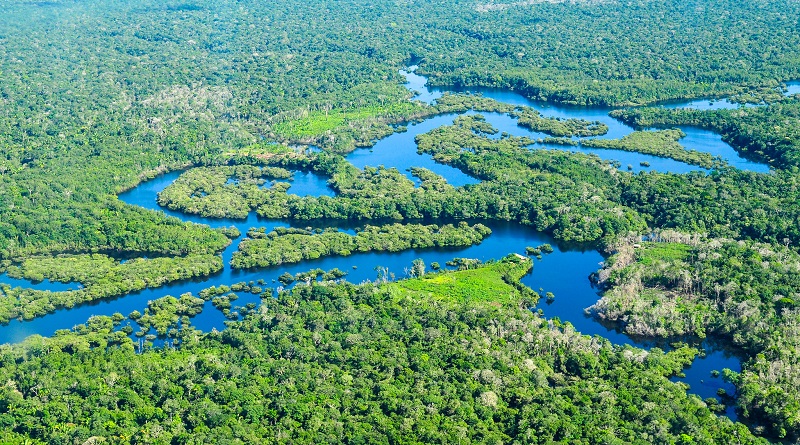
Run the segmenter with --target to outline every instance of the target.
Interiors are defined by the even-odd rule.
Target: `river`
[[[207,278],[173,283],[156,289],[148,289],[117,298],[88,303],[25,322],[15,320],[0,329],[0,343],[15,343],[32,334],[49,336],[59,329],[67,329],[84,322],[92,315],[128,314],[134,310],[143,311],[148,301],[168,295],[195,294],[205,288],[242,282],[264,283],[262,287],[278,287],[277,277],[285,272],[294,274],[316,268],[327,270],[337,268],[348,273],[346,279],[355,283],[376,279],[376,266],[386,267],[400,279],[415,258],[421,258],[428,264],[435,262],[442,264],[454,257],[478,258],[484,261],[499,258],[511,252],[523,253],[526,247],[550,243],[556,250],[534,262],[533,272],[523,277],[522,282],[533,289],[555,294],[555,300],[547,304],[543,298],[539,305],[545,316],[567,321],[583,334],[603,336],[612,342],[650,349],[655,342],[632,338],[613,328],[606,327],[585,315],[583,309],[598,301],[598,292],[589,280],[589,275],[598,269],[605,258],[596,250],[560,244],[547,235],[515,223],[485,222],[494,232],[480,244],[466,248],[413,250],[396,253],[365,253],[344,257],[332,257],[258,270],[236,271],[229,267],[230,259],[244,235],[222,252],[225,269]],[[379,141],[372,148],[355,150],[346,158],[359,169],[367,165],[393,167],[407,174],[410,167],[425,167],[442,176],[454,186],[478,183],[476,179],[452,167],[434,162],[430,155],[418,155],[414,138],[439,126],[452,124],[457,114],[444,114],[407,125],[406,131],[393,134]],[[118,197],[126,203],[165,213],[183,220],[215,227],[235,226],[244,234],[252,227],[289,227],[289,222],[259,219],[253,212],[244,220],[202,218],[160,208],[156,202],[157,194],[176,179],[182,172],[172,172],[145,182]],[[607,115],[610,109],[599,107],[565,107],[531,101],[513,92],[490,89],[474,91],[502,102],[533,107],[547,117],[576,118],[606,123],[610,131],[602,138],[619,138],[635,130]],[[711,371],[727,368],[737,371],[741,369],[739,359],[721,348],[704,341],[705,355],[696,359],[680,380],[689,384],[692,392],[703,398],[716,397],[718,387],[733,393],[734,387],[711,375]],[[603,159],[618,161],[623,170],[683,173],[703,169],[676,161],[638,153],[536,144],[530,149],[555,149],[593,153]],[[736,168],[767,173],[769,167],[742,158],[716,134],[704,130],[688,127],[682,130],[687,134],[680,142],[686,147],[720,156]],[[296,172],[288,192],[303,196],[333,195],[324,178],[308,172]],[[491,124],[501,132],[534,138],[546,136],[517,126],[514,118],[498,113],[482,113]],[[202,313],[192,318],[192,325],[204,331],[225,329],[226,317],[208,302]],[[443,91],[425,88],[425,78],[414,73],[413,68],[404,72],[408,88],[419,93],[414,99],[432,103]],[[49,282],[33,283],[0,275],[0,281],[11,285],[58,291],[75,288],[79,285]],[[735,106],[720,100],[671,103],[664,106],[701,108]],[[239,292],[239,299],[233,302],[235,308],[259,302],[259,296]],[[788,93],[797,92],[798,87],[792,84]],[[735,419],[733,408],[725,414]],[[352,226],[339,229],[351,232]],[[129,322],[138,331],[134,322]]]

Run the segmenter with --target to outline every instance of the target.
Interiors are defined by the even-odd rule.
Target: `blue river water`
[[[583,334],[603,336],[613,343],[648,349],[659,345],[654,342],[632,338],[585,315],[583,309],[596,302],[599,297],[588,276],[600,267],[604,259],[597,250],[560,244],[547,235],[516,223],[484,222],[494,232],[480,244],[465,248],[413,250],[396,253],[366,253],[343,257],[332,257],[257,270],[235,271],[229,267],[231,257],[246,232],[252,227],[289,227],[289,222],[262,219],[253,213],[243,220],[196,217],[158,207],[157,194],[176,179],[182,172],[172,172],[145,182],[118,196],[126,203],[165,213],[185,221],[216,227],[236,227],[244,234],[221,253],[225,266],[221,272],[202,279],[178,282],[154,289],[147,289],[120,297],[80,305],[25,322],[15,320],[0,328],[0,343],[17,342],[32,334],[50,336],[58,329],[68,329],[94,315],[128,314],[135,310],[142,311],[149,301],[168,295],[197,294],[205,288],[242,282],[251,282],[265,288],[281,286],[277,279],[284,272],[294,274],[317,268],[328,270],[335,268],[347,272],[346,280],[357,283],[377,279],[376,267],[385,267],[397,278],[403,278],[414,259],[421,258],[429,265],[434,262],[442,264],[455,257],[476,258],[485,261],[500,258],[511,252],[524,253],[526,247],[549,243],[555,248],[554,252],[534,261],[534,270],[521,281],[534,290],[555,293],[556,299],[548,304],[542,299],[537,307],[549,318],[556,317],[571,324]],[[442,176],[455,187],[479,182],[455,168],[434,162],[430,156],[417,154],[414,138],[439,126],[452,124],[457,114],[444,114],[409,124],[404,132],[395,133],[379,141],[371,148],[354,150],[347,158],[355,167],[376,166],[394,167],[407,174],[410,167],[424,167]],[[711,375],[711,371],[727,368],[737,371],[741,369],[739,359],[722,348],[704,342],[705,355],[696,359],[680,380],[690,385],[690,391],[703,398],[715,397],[719,387],[733,394],[733,386]],[[631,133],[632,128],[608,116],[609,108],[566,107],[533,102],[511,91],[481,89],[476,92],[503,102],[534,107],[547,117],[578,118],[605,123],[610,128],[604,138],[619,138]],[[669,159],[629,152],[536,144],[530,149],[556,149],[592,153],[606,160],[619,162],[622,170],[666,172],[683,173],[702,169]],[[695,128],[682,128],[686,135],[680,142],[686,147],[720,156],[734,167],[766,173],[769,167],[742,158],[716,134]],[[327,184],[327,178],[309,172],[295,172],[288,193],[304,196],[334,196],[334,192]],[[535,139],[546,136],[520,128],[512,117],[498,113],[483,113],[487,121],[501,132]],[[225,329],[226,316],[207,302],[204,311],[192,319],[192,325],[204,331]],[[410,89],[419,93],[414,99],[432,103],[443,92],[426,88],[424,77],[414,74],[412,68],[404,72]],[[0,275],[0,282],[15,286],[55,291],[79,287],[78,283],[33,283]],[[720,100],[665,104],[665,106],[706,108],[735,105]],[[259,296],[238,292],[239,299],[233,302],[234,308],[259,303]],[[788,95],[800,91],[800,84],[791,84]],[[339,223],[341,230],[353,233],[353,227]],[[316,227],[327,227],[326,222],[316,222]],[[735,418],[733,410],[729,409],[726,415]],[[125,321],[133,327],[138,330],[135,322]]]
[[[800,81],[794,81],[790,82],[787,82],[787,89],[785,93],[788,96],[798,94],[800,94]]]
[[[596,138],[607,139],[619,139],[633,132],[633,128],[607,115],[614,108],[597,106],[590,107],[561,105],[531,100],[513,91],[491,88],[472,88],[455,90],[442,88],[427,89],[425,78],[413,72],[417,67],[413,66],[407,71],[403,71],[409,89],[419,93],[413,98],[430,104],[446,92],[461,92],[477,94],[513,105],[530,107],[540,112],[543,116],[564,119],[581,119],[601,122],[607,125],[609,129],[607,133]],[[669,159],[639,153],[583,147],[566,147],[557,145],[537,144],[533,148],[554,149],[596,154],[602,159],[610,161],[619,161],[621,169],[634,172],[651,171],[682,173],[704,169]],[[687,126],[678,126],[687,135],[679,141],[685,148],[711,154],[720,157],[730,165],[738,169],[766,173],[770,172],[767,165],[751,161],[742,157],[729,145],[721,140],[721,136],[708,130]],[[500,131],[516,136],[527,136],[537,140],[548,135],[530,131],[516,125],[516,121],[506,115],[495,113],[481,113]],[[683,108],[706,109],[736,108],[740,106],[724,99],[714,100],[671,101],[662,105],[666,108]],[[800,82],[789,82],[787,96],[800,91]]]

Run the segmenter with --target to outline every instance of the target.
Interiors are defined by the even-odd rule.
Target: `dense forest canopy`
[[[669,353],[615,347],[601,339],[582,336],[569,325],[553,324],[516,305],[523,295],[513,284],[532,264],[514,257],[485,267],[379,286],[323,283],[284,292],[276,299],[266,297],[260,309],[221,332],[200,337],[188,323],[173,334],[182,347],[146,351],[137,357],[132,341],[111,331],[124,317],[95,317],[72,333],[63,332],[51,339],[32,337],[20,346],[0,348],[0,377],[12,383],[0,387],[0,422],[15,432],[0,433],[0,438],[13,441],[24,433],[51,444],[104,438],[113,443],[255,443],[267,438],[273,443],[638,443],[718,443],[735,436],[744,444],[767,443],[751,435],[744,426],[714,415],[704,402],[668,380],[697,351],[684,347]],[[163,313],[167,317],[191,312],[191,298],[167,299],[151,303],[147,316]]]
[[[538,295],[518,282],[530,263],[515,257],[477,269],[467,258],[451,263],[459,272],[425,274],[425,264],[414,262],[415,280],[359,286],[333,282],[345,274],[338,270],[285,277],[306,284],[280,293],[247,285],[264,300],[223,331],[203,335],[189,324],[207,298],[233,320],[229,287],[154,301],[128,318],[161,337],[163,347],[131,342],[124,315],[94,318],[70,331],[0,349],[0,441],[177,443],[228,442],[486,443],[762,443],[753,434],[788,440],[800,438],[800,407],[791,395],[797,395],[800,215],[798,98],[783,97],[786,82],[800,78],[800,3],[769,1],[503,1],[499,0],[379,1],[32,1],[0,3],[0,271],[7,276],[81,283],[81,289],[58,293],[0,285],[0,321],[35,318],[60,309],[185,279],[207,277],[225,267],[220,253],[242,234],[235,229],[212,229],[124,203],[115,195],[163,172],[188,170],[157,197],[160,205],[189,214],[243,219],[250,214],[295,222],[354,221],[375,226],[353,235],[330,231],[251,231],[232,262],[241,269],[333,255],[479,243],[490,231],[478,221],[514,221],[552,234],[556,240],[587,243],[612,255],[599,273],[606,294],[591,313],[632,333],[668,338],[676,335],[717,336],[736,346],[745,357],[741,373],[726,372],[743,425],[718,416],[719,403],[686,394],[685,386],[670,382],[698,351],[677,343],[670,353],[618,347],[528,310]],[[581,119],[560,120],[477,96],[450,94],[431,105],[413,101],[398,71],[412,63],[437,86],[505,88],[550,103],[617,107],[612,116],[645,129],[619,139],[594,140],[586,146],[648,153],[710,168],[711,172],[630,174],[592,155],[531,149],[532,139],[501,134],[479,115],[463,116],[417,137],[419,151],[478,179],[477,184],[456,188],[428,169],[412,168],[413,181],[395,168],[356,168],[341,155],[403,129],[409,121],[451,112],[500,112],[566,146],[609,130],[605,124]],[[769,174],[737,171],[708,154],[685,149],[678,142],[686,125],[714,130],[739,152],[773,167]],[[638,108],[667,100],[722,96],[757,107],[715,111]],[[327,178],[335,197],[300,197],[286,192],[292,171],[312,171]],[[640,242],[651,231],[672,237]],[[323,151],[296,147],[314,143]]]
[[[164,245],[163,238],[180,239],[180,244],[193,244],[188,237],[217,250],[222,239],[194,228],[171,229],[175,223],[110,203],[109,194],[132,186],[148,173],[199,162],[224,161],[226,153],[275,137],[273,126],[317,111],[364,109],[376,117],[411,111],[395,108],[408,97],[396,70],[416,58],[433,83],[514,87],[528,96],[575,103],[624,103],[721,94],[757,93],[757,99],[773,99],[783,81],[798,77],[800,45],[796,31],[800,6],[793,3],[685,2],[530,2],[484,5],[470,1],[414,2],[189,2],[4,2],[0,38],[0,95],[4,117],[0,123],[0,145],[3,149],[0,212],[0,252],[7,258],[42,251],[107,249],[175,254],[175,249]],[[135,221],[164,236],[156,242],[133,239],[138,228],[110,227]],[[99,215],[97,207],[112,210]]]

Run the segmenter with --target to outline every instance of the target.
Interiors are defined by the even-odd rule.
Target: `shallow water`
[[[800,94],[800,81],[791,81],[793,82],[788,82],[786,83],[787,87],[787,91],[786,91],[785,95],[788,96],[796,94]]]

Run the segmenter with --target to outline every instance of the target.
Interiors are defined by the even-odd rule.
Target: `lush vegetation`
[[[679,129],[656,131],[636,131],[625,136],[620,139],[588,139],[581,141],[582,145],[588,147],[631,151],[674,159],[678,161],[700,166],[706,168],[719,167],[724,164],[722,160],[707,153],[685,148],[677,141],[686,135]]]
[[[191,329],[189,325],[188,319],[202,312],[205,301],[190,294],[185,294],[177,298],[168,296],[149,302],[142,315],[136,312],[129,315],[130,319],[136,322],[141,331],[136,332],[137,337],[145,336],[152,328],[157,333],[148,335],[165,337],[169,334],[177,336],[179,328],[185,332]],[[129,334],[124,327],[121,332]]]
[[[644,126],[667,125],[692,125],[712,130],[721,134],[724,140],[729,143],[743,155],[782,168],[800,167],[800,101],[796,98],[788,98],[779,102],[762,107],[704,111],[686,109],[642,108],[619,110],[612,113],[613,116],[633,125]]]
[[[603,135],[607,133],[608,129],[607,125],[596,121],[592,122],[581,119],[569,119],[547,118],[543,117],[538,111],[525,107],[521,107],[516,111],[510,114],[517,118],[518,125],[533,131],[542,132],[550,135],[554,137],[565,137],[578,136],[582,137]]]
[[[517,441],[528,443],[719,443],[733,437],[746,444],[761,443],[742,425],[717,416],[698,397],[687,395],[684,385],[668,381],[697,351],[685,347],[668,353],[614,347],[602,339],[580,336],[571,326],[546,321],[519,305],[522,295],[506,279],[515,280],[531,266],[529,261],[513,258],[487,267],[386,285],[314,284],[281,293],[277,299],[267,298],[260,309],[221,332],[200,335],[190,325],[171,331],[180,347],[146,348],[137,356],[135,344],[119,329],[124,317],[95,317],[70,332],[63,331],[51,339],[32,337],[20,345],[1,347],[0,421],[7,437],[17,441],[22,435],[51,444],[97,441],[144,443],[309,443],[332,442],[357,443],[495,443]],[[191,313],[191,296],[156,301],[149,315]]]
[[[45,279],[58,282],[75,283],[75,290],[63,291],[45,291],[0,285],[0,323],[4,324],[14,319],[30,320],[64,308],[71,308],[79,304],[105,298],[121,296],[150,287],[158,287],[166,283],[200,277],[204,277],[221,270],[223,266],[221,257],[217,255],[189,255],[185,257],[135,258],[122,263],[102,254],[85,255],[62,255],[54,257],[30,257],[19,265],[11,265],[8,270],[9,276],[18,276],[37,281]]]
[[[577,104],[609,104],[644,103],[671,98],[726,95],[752,101],[779,99],[778,83],[767,79],[789,79],[798,77],[795,40],[800,38],[790,30],[797,25],[797,6],[774,3],[742,4],[728,0],[709,2],[692,1],[656,4],[648,2],[617,3],[609,2],[539,2],[495,1],[479,4],[469,23],[454,22],[450,14],[442,15],[438,23],[458,37],[465,46],[484,45],[492,48],[481,56],[441,50],[436,58],[426,58],[421,65],[422,72],[433,76],[432,82],[439,85],[489,86],[514,89],[530,97]],[[746,48],[760,48],[765,51],[751,52]]]
[[[198,214],[209,217],[245,218],[264,196],[276,193],[284,192],[288,189],[285,182],[273,183],[267,188],[266,179],[277,179],[286,180],[292,178],[292,172],[279,167],[261,167],[249,165],[240,165],[233,167],[202,167],[188,170],[158,195],[158,204],[167,208],[191,214]]]
[[[382,1],[165,2],[112,0],[103,2],[5,1],[0,10],[0,267],[15,276],[77,282],[83,287],[65,293],[0,286],[0,321],[31,318],[80,303],[217,271],[234,229],[214,230],[122,203],[115,195],[163,172],[192,167],[158,198],[165,207],[201,215],[241,218],[249,212],[296,221],[429,222],[441,225],[467,219],[516,221],[553,234],[558,240],[611,245],[621,235],[668,228],[711,236],[691,246],[647,246],[617,277],[606,301],[611,302],[641,265],[641,291],[599,313],[629,319],[628,330],[655,335],[721,335],[752,355],[735,381],[742,415],[760,434],[797,439],[796,284],[792,268],[800,241],[798,99],[782,99],[782,82],[800,76],[800,4],[795,2],[673,1],[438,1],[420,5]],[[136,317],[142,337],[172,332],[178,341],[158,350],[130,341],[121,317],[93,319],[73,332],[1,348],[0,441],[40,440],[47,443],[122,442],[420,442],[596,442],[687,443],[756,442],[745,428],[714,416],[704,404],[664,378],[679,372],[693,352],[683,348],[668,354],[617,349],[511,305],[530,296],[491,268],[426,277],[424,263],[411,266],[424,280],[387,286],[317,285],[312,280],[341,277],[336,271],[284,278],[309,283],[246,311],[235,311],[233,287],[206,293],[228,318],[250,314],[223,332],[202,336],[185,322],[201,305],[193,296],[157,301]],[[418,137],[420,150],[483,181],[456,189],[428,170],[413,169],[420,187],[396,169],[356,169],[338,155],[402,129],[402,123],[442,113],[475,110],[511,114],[524,126],[557,138],[603,134],[607,129],[593,121],[555,119],[476,96],[447,94],[433,106],[411,102],[397,70],[413,61],[437,86],[510,88],[530,98],[580,105],[625,105],[706,96],[771,105],[737,110],[704,111],[632,109],[613,114],[637,125],[698,125],[718,132],[740,151],[777,168],[769,176],[719,168],[709,174],[629,174],[589,156],[531,149],[529,138],[487,137],[498,132],[475,115]],[[596,143],[644,151],[709,166],[708,157],[676,148],[674,132],[667,131]],[[337,197],[305,198],[285,193],[289,171],[312,171],[329,178]],[[329,152],[316,154],[288,145],[313,142]],[[273,294],[250,284],[250,292]],[[466,258],[452,264],[468,269]]]
[[[7,5],[0,34],[4,39],[0,69],[4,114],[0,136],[4,155],[0,161],[0,255],[17,258],[31,253],[110,250],[169,255],[177,251],[217,251],[225,240],[212,232],[119,204],[111,195],[154,173],[194,163],[211,162],[266,138],[280,139],[281,131],[310,116],[351,116],[342,126],[363,127],[365,118],[347,113],[386,115],[409,105],[397,71],[411,56],[420,58],[421,71],[432,76],[432,83],[512,87],[529,96],[575,103],[649,102],[662,99],[752,92],[768,98],[778,94],[779,82],[799,75],[796,5],[746,5],[727,1],[655,3],[638,1],[635,8],[615,3],[589,4],[548,2],[480,8],[472,2],[448,0],[408,15],[408,7],[392,3],[339,5],[328,2],[309,4],[287,0],[273,5],[250,4],[245,13],[231,6],[200,2],[184,8],[147,1],[143,3],[107,2],[100,4],[19,2]]]
[[[638,335],[670,337],[688,334],[703,337],[711,334],[725,338],[749,355],[741,373],[729,373],[728,377],[737,385],[737,404],[742,414],[759,432],[792,440],[798,440],[799,377],[795,371],[800,361],[800,254],[784,245],[704,238],[667,231],[654,236],[652,241],[641,243],[634,240],[621,241],[598,278],[611,289],[589,310],[599,318],[621,322],[626,331]]]
[[[168,187],[161,196],[169,196],[177,209],[193,211],[189,204],[200,201],[221,204],[213,209],[255,209],[260,216],[270,218],[286,218],[299,221],[322,220],[345,220],[349,221],[498,219],[518,221],[552,233],[561,240],[586,242],[599,241],[632,230],[642,230],[645,226],[642,218],[616,203],[622,179],[613,168],[595,158],[526,149],[533,141],[527,138],[490,139],[485,136],[497,132],[478,115],[457,117],[454,125],[439,128],[417,138],[420,152],[432,154],[437,161],[452,165],[483,181],[478,185],[456,188],[451,186],[441,177],[425,169],[415,167],[410,173],[421,181],[419,187],[396,169],[374,168],[357,169],[340,156],[327,153],[299,156],[270,158],[268,162],[281,166],[309,170],[330,178],[327,184],[338,193],[335,197],[302,197],[287,194],[280,184],[265,190],[247,182],[226,184],[226,169],[206,169],[190,174],[173,189]],[[204,214],[214,214],[210,206]],[[218,183],[216,188],[206,184]]]
[[[367,226],[352,235],[333,229],[326,230],[315,233],[306,230],[278,228],[268,233],[263,230],[251,230],[248,234],[248,238],[241,242],[231,261],[231,266],[235,269],[274,266],[334,255],[345,256],[360,252],[381,251],[396,252],[411,249],[421,249],[435,247],[445,247],[468,246],[479,243],[492,232],[489,228],[481,224],[470,226],[465,222],[461,222],[457,226],[449,225],[394,224],[381,226]]]
[[[552,232],[555,237],[567,241],[596,241],[632,230],[640,230],[645,226],[639,216],[615,203],[621,179],[615,169],[593,157],[526,149],[532,141],[526,138],[509,137],[496,140],[485,138],[486,124],[480,116],[458,117],[452,126],[438,128],[417,138],[420,152],[431,153],[436,161],[452,165],[485,181],[468,189],[467,212],[474,210],[478,215],[513,220],[532,225],[539,230]]]
[[[622,204],[645,216],[651,228],[673,228],[689,233],[704,233],[714,237],[722,237],[752,239],[782,244],[786,238],[794,245],[800,245],[800,227],[797,223],[800,212],[800,176],[790,171],[780,170],[770,174],[760,174],[730,169],[723,169],[709,174],[693,173],[682,175],[651,173],[631,176],[623,187],[620,198]]]
[[[386,286],[390,294],[428,301],[437,300],[464,302],[480,302],[510,306],[523,302],[527,303],[538,299],[538,295],[528,288],[518,282],[523,276],[531,271],[532,262],[512,255],[503,261],[482,265],[459,267],[460,271],[453,273],[425,273],[425,267],[423,262],[420,271],[414,274],[418,279],[405,280],[393,282]]]
[[[63,255],[55,257],[29,257],[18,266],[10,266],[8,274],[12,277],[18,276],[34,281],[47,280],[66,283],[75,283],[93,292],[98,287],[97,292],[119,295],[146,287],[156,287],[165,282],[204,276],[220,270],[222,266],[220,256],[210,255],[197,255],[185,257],[159,258],[137,258],[119,261],[101,254],[92,254],[88,255]],[[111,290],[101,291],[99,289],[111,287],[115,285],[124,286],[115,293]]]

